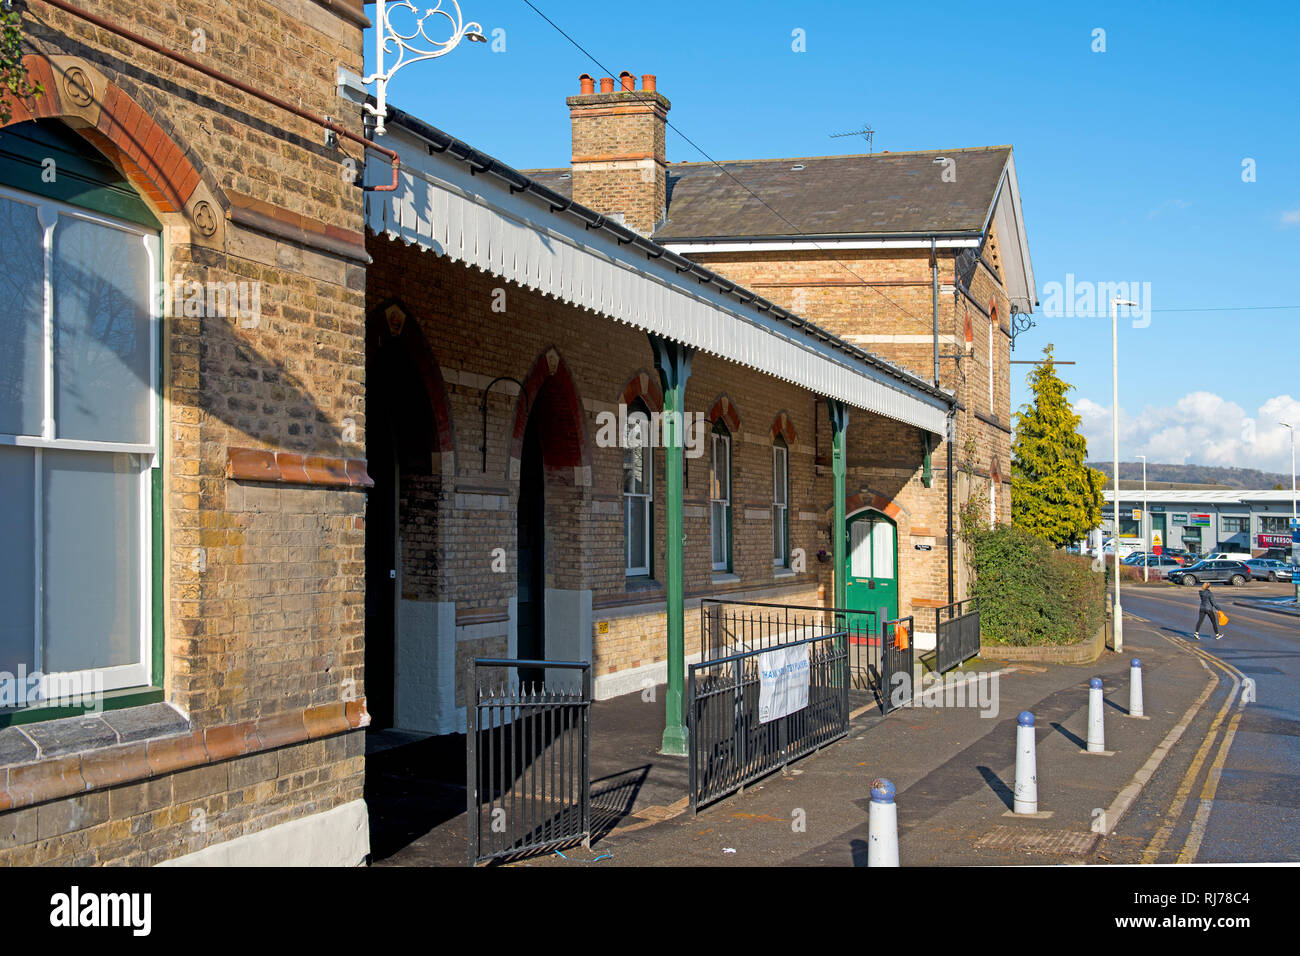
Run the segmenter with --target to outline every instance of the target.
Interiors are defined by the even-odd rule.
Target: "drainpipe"
[[[953,446],[955,431],[955,409],[949,412],[948,421],[946,479],[947,535],[947,561],[948,595],[950,605],[955,602],[954,553],[954,522],[953,507],[954,503],[953,490],[954,467]]]
[[[932,276],[932,305],[933,327],[933,379],[935,387],[939,386],[940,371],[939,366],[939,344],[938,340],[939,328],[939,307],[938,302],[939,292],[937,268],[937,253],[936,240],[932,236],[930,261]]]
[[[226,84],[248,95],[277,107],[334,133],[382,154],[389,159],[393,172],[392,184],[363,187],[369,191],[396,191],[399,181],[400,159],[398,154],[322,116],[314,114],[211,68],[196,60],[174,51],[143,36],[113,23],[100,16],[82,10],[63,0],[41,0],[47,4],[86,21],[116,35],[129,40],[173,61]]]

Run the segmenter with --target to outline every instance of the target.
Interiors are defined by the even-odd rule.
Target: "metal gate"
[[[879,699],[882,713],[887,714],[911,701],[914,695],[915,674],[914,669],[915,652],[913,618],[909,616],[891,621],[885,621],[882,627],[880,662],[880,678]]]
[[[489,860],[511,858],[580,842],[587,847],[591,836],[590,787],[590,724],[591,680],[590,663],[507,659],[476,659],[467,671],[467,802],[468,856],[470,866]],[[520,670],[579,672],[568,681],[548,675],[541,683],[520,681]],[[480,671],[491,667],[505,672],[503,679],[484,683]]]
[[[690,804],[693,810],[721,798],[811,752],[848,734],[848,633],[843,631],[757,647],[689,666],[688,699]],[[807,706],[781,717],[765,721],[760,716],[760,658],[766,653],[807,646],[809,678]]]
[[[979,604],[977,598],[962,600],[936,609],[936,670],[941,674],[958,666],[979,653],[981,645]]]
[[[700,642],[700,660],[706,662],[749,650],[766,649],[804,638],[847,632],[850,688],[878,693],[881,639],[876,626],[878,612],[815,606],[781,605],[706,598],[701,601]]]

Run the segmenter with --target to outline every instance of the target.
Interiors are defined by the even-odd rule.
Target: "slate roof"
[[[1012,149],[1007,146],[871,154],[699,163],[675,163],[668,166],[668,216],[652,238],[659,242],[728,238],[743,239],[806,237],[878,237],[980,234],[987,221]],[[540,183],[566,195],[572,195],[568,169],[546,169],[527,173]],[[944,182],[942,157],[954,160],[955,181]]]

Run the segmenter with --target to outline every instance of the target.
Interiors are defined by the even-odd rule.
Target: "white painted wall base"
[[[589,590],[575,590],[546,588],[545,593],[545,655],[548,660],[593,661],[593,592]],[[552,670],[546,673],[547,684],[574,692],[581,691],[581,674],[575,671]]]
[[[402,599],[398,602],[397,635],[395,653],[395,692],[394,725],[396,729],[436,734],[464,732],[463,708],[459,721],[455,704],[455,604],[451,602],[422,602]]]
[[[595,700],[604,700],[632,693],[639,693],[647,687],[667,683],[667,661],[659,661],[596,677],[594,681],[593,696]],[[697,653],[686,657],[685,664],[697,663],[701,658],[701,654]]]
[[[283,866],[328,867],[361,865],[370,851],[367,807],[364,800],[357,800],[332,809],[293,820],[256,833],[247,834],[159,864],[166,867],[195,866]]]

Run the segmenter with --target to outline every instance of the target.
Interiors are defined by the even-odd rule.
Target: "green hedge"
[[[1103,622],[1105,613],[1105,575],[1093,571],[1091,559],[1058,552],[1048,541],[1008,524],[973,532],[969,539],[975,580],[971,595],[980,599],[981,633],[983,643],[1019,646],[1072,644],[1092,637]]]

